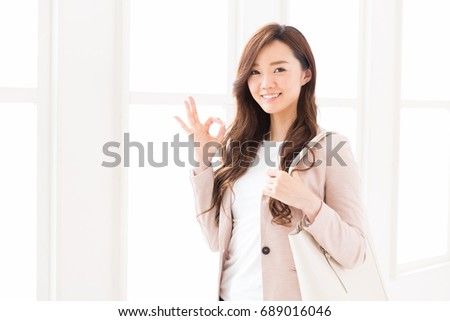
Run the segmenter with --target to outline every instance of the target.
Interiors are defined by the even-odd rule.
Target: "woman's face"
[[[297,108],[297,104],[302,86],[310,80],[311,76],[310,69],[303,71],[299,61],[294,55],[290,47],[279,40],[275,40],[263,48],[259,53],[252,68],[251,74],[247,82],[250,91],[253,97],[265,112],[273,115],[282,115],[295,117]]]

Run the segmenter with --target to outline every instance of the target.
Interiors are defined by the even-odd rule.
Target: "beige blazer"
[[[354,267],[362,263],[365,257],[365,244],[364,240],[365,218],[363,211],[359,170],[352,153],[350,143],[346,137],[337,133],[333,133],[320,141],[320,145],[313,147],[318,163],[311,169],[303,172],[295,171],[292,176],[298,177],[318,196],[323,200],[321,208],[314,222],[304,229],[312,234],[316,241],[325,249],[342,265],[349,268]],[[289,241],[288,236],[298,222],[304,218],[302,213],[299,209],[291,207],[293,217],[291,226],[282,226],[271,223],[272,217],[268,206],[269,196],[261,195],[261,254],[263,293],[264,300],[301,300],[301,294]],[[232,195],[229,189],[224,196],[219,218],[219,226],[215,222],[215,209],[203,214],[199,214],[211,206],[213,186],[213,169],[210,167],[197,175],[191,174],[191,182],[193,187],[196,205],[197,219],[212,251],[219,251],[220,262],[219,267],[219,290],[224,260],[228,259],[228,247],[232,233],[233,222],[231,209]],[[308,159],[312,161],[311,151],[308,151]],[[305,164],[301,163],[297,168],[306,168]]]

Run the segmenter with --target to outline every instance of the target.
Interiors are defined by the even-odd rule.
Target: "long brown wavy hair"
[[[212,203],[212,207],[216,206],[216,220],[218,224],[220,207],[226,188],[232,188],[233,183],[244,174],[255,158],[260,145],[270,130],[270,115],[263,110],[251,95],[247,82],[258,53],[266,46],[272,42],[278,40],[289,46],[292,50],[294,55],[299,61],[303,70],[311,69],[311,79],[302,87],[297,106],[297,116],[289,129],[280,153],[280,169],[287,171],[296,154],[317,134],[317,108],[315,100],[316,70],[315,61],[309,45],[302,33],[294,27],[275,24],[266,25],[257,31],[248,42],[243,51],[238,67],[236,80],[233,85],[233,92],[236,98],[237,105],[235,118],[221,142],[222,147],[219,151],[222,162],[222,166],[215,171]],[[269,207],[273,218],[271,222],[282,225],[290,225],[292,217],[291,210],[287,204],[270,197]]]

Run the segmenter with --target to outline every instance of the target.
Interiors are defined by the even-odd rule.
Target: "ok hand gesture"
[[[193,135],[193,140],[201,145],[195,147],[195,157],[197,162],[199,162],[199,168],[202,169],[209,166],[212,157],[217,150],[220,142],[224,136],[225,132],[225,125],[221,119],[216,117],[209,117],[203,124],[199,121],[195,100],[191,97],[184,101],[186,109],[187,118],[189,126],[179,117],[175,115],[175,118],[188,135]],[[210,127],[214,123],[220,124],[220,128],[217,136],[212,136],[209,132]]]

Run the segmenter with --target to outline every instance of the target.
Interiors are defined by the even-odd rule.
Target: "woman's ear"
[[[310,69],[306,69],[308,70],[303,71],[301,75],[301,86],[305,85],[307,83],[311,80],[312,74],[311,70]]]

